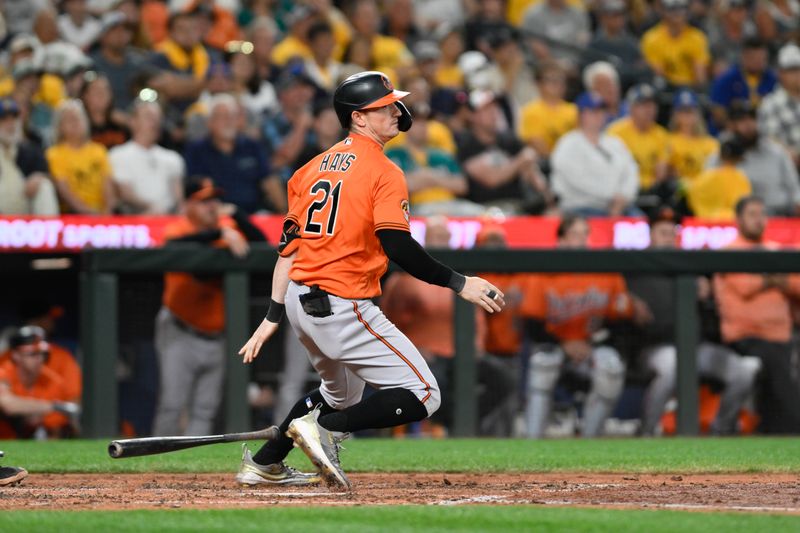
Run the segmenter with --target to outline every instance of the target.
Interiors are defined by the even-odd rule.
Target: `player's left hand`
[[[500,312],[505,305],[504,297],[504,293],[495,286],[482,278],[467,276],[465,285],[459,295],[466,300],[480,306],[489,313]]]
[[[239,351],[238,353],[243,356],[243,363],[250,363],[257,357],[263,344],[277,331],[279,324],[264,319],[248,341]]]

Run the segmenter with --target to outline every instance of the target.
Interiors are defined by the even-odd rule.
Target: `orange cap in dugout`
[[[398,120],[398,129],[404,132],[409,130],[413,120],[411,114],[407,108],[400,100],[411,93],[395,90],[393,84],[384,73],[376,71],[366,71],[349,76],[338,86],[334,94],[334,107],[340,122],[343,128],[349,129],[352,121],[352,112],[356,111],[380,108],[394,103],[400,111],[401,115]]]

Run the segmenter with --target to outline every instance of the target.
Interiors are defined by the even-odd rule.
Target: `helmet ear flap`
[[[399,131],[404,132],[408,131],[411,127],[413,122],[413,118],[410,112],[403,102],[398,101],[394,104],[400,109],[401,115],[398,119],[398,127]]]

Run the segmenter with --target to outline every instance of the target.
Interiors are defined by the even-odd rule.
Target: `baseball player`
[[[402,171],[383,154],[383,144],[411,127],[412,117],[400,100],[410,93],[395,90],[385,73],[370,71],[349,76],[334,92],[334,106],[342,126],[350,135],[297,170],[289,182],[289,206],[273,278],[271,302],[266,318],[239,352],[246,363],[253,361],[264,342],[275,333],[284,311],[322,380],[319,388],[300,398],[280,426],[282,438],[267,442],[254,457],[245,450],[237,480],[245,484],[268,483],[302,484],[314,482],[313,476],[287,471],[282,462],[294,444],[304,451],[328,483],[350,489],[350,483],[338,461],[339,442],[350,432],[373,428],[386,428],[421,420],[436,412],[441,400],[438,384],[419,351],[370,300],[381,293],[379,281],[391,259],[414,277],[432,284],[450,288],[463,298],[491,312],[499,312],[504,304],[502,291],[482,278],[463,276],[433,259],[410,235],[407,185]],[[377,391],[361,400],[366,383]]]

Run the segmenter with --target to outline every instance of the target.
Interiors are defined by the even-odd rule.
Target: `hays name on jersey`
[[[330,171],[345,172],[350,169],[352,162],[356,159],[356,155],[352,153],[346,153],[337,152],[333,153],[329,153],[324,156],[320,164],[319,169],[320,172]]]

